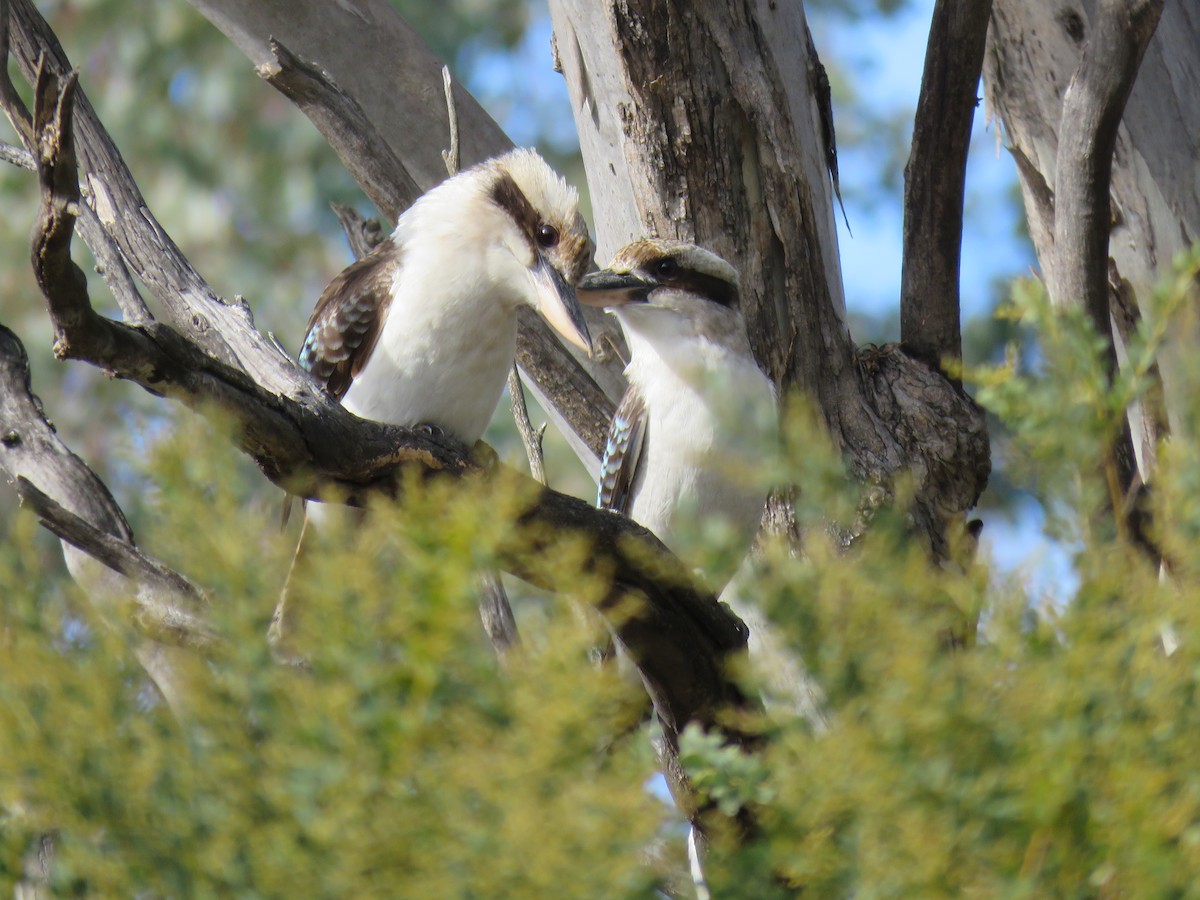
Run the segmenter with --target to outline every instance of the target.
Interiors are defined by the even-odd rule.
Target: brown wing
[[[647,419],[645,404],[641,395],[631,385],[622,397],[611,423],[602,460],[597,504],[600,508],[609,509],[628,514],[646,433]]]
[[[391,298],[391,290],[400,261],[396,244],[389,238],[381,243],[368,255],[350,265],[331,281],[320,297],[308,324],[298,362],[334,397],[341,399],[370,356],[379,337]]]

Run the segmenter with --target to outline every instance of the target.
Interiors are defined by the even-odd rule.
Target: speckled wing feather
[[[377,246],[371,253],[350,265],[331,281],[319,299],[309,322],[299,358],[300,365],[317,379],[330,394],[341,399],[370,356],[382,329],[400,259],[395,243],[389,238]]]
[[[647,415],[642,395],[631,386],[627,389],[618,406],[611,423],[602,460],[597,505],[602,508],[609,509],[628,514],[647,426]]]

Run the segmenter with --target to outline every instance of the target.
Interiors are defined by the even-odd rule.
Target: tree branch
[[[1046,274],[1051,298],[1058,306],[1080,305],[1105,341],[1105,362],[1111,377],[1117,370],[1117,356],[1110,314],[1109,267],[1110,199],[1113,159],[1119,126],[1144,53],[1162,13],[1165,0],[1100,0],[1079,65],[1063,98],[1056,163],[1053,262]],[[1156,559],[1160,554],[1145,530],[1143,504],[1133,502],[1141,487],[1128,419],[1123,418],[1106,463],[1116,482],[1109,505],[1119,528]]]
[[[508,375],[507,384],[513,416],[524,446],[533,478],[543,484],[547,483],[544,463],[543,442],[546,426],[544,422],[540,428],[534,428],[530,419],[518,367],[515,362]]]
[[[65,508],[21,475],[14,481],[17,493],[39,518],[39,522],[53,534],[110,568],[149,590],[138,594],[138,624],[150,638],[199,649],[211,649],[216,642],[216,636],[200,616],[187,610],[189,606],[201,607],[207,605],[207,599],[192,583],[178,573],[144,554],[132,543],[107,534]],[[171,597],[176,603],[160,602],[158,597]]]
[[[205,282],[153,216],[116,147],[82,90],[76,92],[74,123],[78,136],[79,160],[85,196],[136,277],[162,305],[174,327],[212,357],[244,371],[267,390],[287,395],[316,394],[315,388],[278,347],[253,327],[253,316],[244,303],[224,301]],[[9,47],[25,79],[35,85],[39,67],[47,68],[62,79],[71,68],[60,42],[29,0],[9,0]],[[15,114],[5,98],[6,113]]]
[[[31,392],[28,358],[18,337],[0,325],[0,466],[9,473],[22,500],[33,509],[45,527],[64,541],[146,589],[137,592],[138,622],[151,637],[192,646],[209,646],[213,636],[198,618],[205,602],[201,593],[183,577],[141,553],[133,542],[133,534],[114,498],[90,468],[64,445],[42,413],[40,402]],[[66,553],[68,564],[80,585],[91,596],[98,589],[76,556]]]
[[[1101,0],[1079,65],[1063,98],[1056,163],[1054,245],[1054,263],[1047,275],[1051,297],[1059,304],[1083,306],[1099,334],[1107,336],[1112,346],[1108,286],[1108,238],[1111,225],[1110,192],[1113,157],[1119,125],[1143,55],[1163,10],[1164,0]]]
[[[938,368],[945,359],[961,359],[960,298],[960,268],[965,172],[992,0],[938,0],[933,13],[909,160],[905,170],[903,263],[901,295],[901,338],[908,352]]]
[[[274,63],[257,66],[257,74],[296,105],[314,124],[373,203],[392,223],[424,192],[356,101],[338,88],[327,72],[299,57],[277,40],[271,39],[269,43]]]

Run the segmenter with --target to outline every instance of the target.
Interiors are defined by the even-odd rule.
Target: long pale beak
[[[648,281],[632,273],[623,273],[610,270],[601,270],[584,276],[577,288],[580,302],[589,306],[612,307],[647,301],[649,292],[658,286],[653,282]]]
[[[552,327],[570,343],[582,350],[590,356],[593,351],[587,325],[575,290],[546,258],[539,253],[535,267],[531,271],[535,292],[537,309]]]

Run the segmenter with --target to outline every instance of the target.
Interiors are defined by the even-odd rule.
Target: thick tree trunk
[[[1186,0],[1168,0],[1147,48],[1117,131],[1111,178],[1111,207],[1108,232],[1108,299],[1117,359],[1124,362],[1125,342],[1139,319],[1139,305],[1167,271],[1172,259],[1200,239],[1200,153],[1196,150],[1200,129],[1200,51],[1200,7]],[[1049,273],[1054,263],[1056,190],[1065,94],[1100,17],[1111,4],[1092,0],[1077,0],[1049,5],[1018,0],[995,0],[983,75],[989,114],[999,119],[1017,164],[1031,234],[1043,271]],[[1165,410],[1154,393],[1131,414],[1138,460],[1143,477],[1152,472],[1155,442],[1166,430],[1168,412],[1193,401],[1173,395],[1169,367],[1163,373]],[[1176,352],[1194,346],[1197,334],[1177,335]]]
[[[990,465],[983,414],[942,374],[893,347],[859,354],[846,327],[820,89],[823,74],[811,44],[802,3],[642,0],[596,3],[592,0],[551,0],[557,53],[569,88],[596,214],[598,250],[602,258],[633,237],[646,234],[697,241],[734,262],[742,275],[742,306],[758,360],[782,388],[801,388],[816,404],[829,433],[860,478],[888,489],[898,471],[913,471],[917,484],[914,521],[936,555],[945,554],[947,524],[971,507],[985,484]]]

